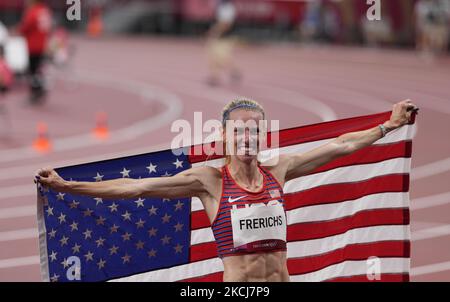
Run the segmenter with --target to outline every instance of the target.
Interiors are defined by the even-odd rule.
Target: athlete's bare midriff
[[[279,252],[274,252],[251,254],[236,256],[230,256],[222,259],[224,267],[223,281],[228,282],[289,282],[289,274],[287,269],[286,254],[285,250]]]

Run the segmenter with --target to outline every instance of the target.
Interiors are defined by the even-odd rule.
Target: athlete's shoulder
[[[221,172],[221,168],[219,168],[208,166],[201,166],[197,167],[193,167],[190,169],[185,171],[189,171],[189,174],[194,175],[200,178],[204,178],[208,179],[215,178],[221,178],[222,176]]]
[[[269,159],[260,163],[261,166],[265,168],[267,170],[271,172],[279,170],[285,170],[286,167],[291,159],[291,156],[288,154],[279,154],[279,155],[272,157]]]
[[[208,194],[204,194],[199,196],[204,204],[211,200],[209,197],[212,196],[218,200],[220,196],[222,177],[221,169],[209,166],[201,166],[199,167],[194,167],[188,170],[184,171],[185,172],[189,171],[188,173],[201,183],[204,188]]]
[[[261,163],[261,167],[272,174],[275,179],[279,182],[281,186],[283,186],[285,182],[285,178],[288,166],[291,159],[291,155],[290,157],[289,154],[281,154],[279,155]]]

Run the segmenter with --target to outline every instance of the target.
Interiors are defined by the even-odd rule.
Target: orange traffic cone
[[[37,126],[38,137],[34,140],[33,145],[33,149],[38,152],[41,153],[47,153],[51,151],[52,147],[51,143],[48,136],[48,128],[46,124],[42,122],[39,122]]]
[[[93,38],[100,37],[103,32],[103,28],[102,15],[100,10],[97,10],[93,11],[90,17],[90,19],[87,26],[87,30],[88,36],[92,37]]]
[[[109,136],[109,131],[107,123],[107,114],[104,112],[98,112],[96,115],[96,126],[93,130],[93,134],[96,138],[100,140],[104,140],[108,138]]]

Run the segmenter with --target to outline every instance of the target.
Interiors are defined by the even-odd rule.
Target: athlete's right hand
[[[45,187],[51,188],[55,191],[60,191],[66,187],[67,182],[57,174],[57,172],[51,168],[43,168],[38,170],[37,170],[35,174],[35,179],[34,181],[39,183]]]

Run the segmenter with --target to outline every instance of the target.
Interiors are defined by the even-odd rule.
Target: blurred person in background
[[[59,26],[53,31],[48,44],[48,54],[50,58],[52,63],[59,67],[64,67],[68,64],[70,48],[69,45],[69,34],[63,26]]]
[[[381,5],[381,20],[369,20],[365,13],[361,18],[361,25],[362,29],[363,37],[365,44],[371,47],[378,47],[382,45],[389,44],[393,43],[395,39],[393,26],[393,22],[387,5]]]
[[[33,104],[37,104],[42,103],[45,99],[46,92],[43,72],[42,68],[46,53],[48,41],[52,26],[52,17],[50,9],[44,2],[44,0],[28,0],[27,7],[22,19],[19,29],[19,32],[24,36],[27,41],[29,56],[29,71],[30,97],[29,101]]]
[[[229,72],[230,77],[233,83],[237,83],[241,80],[242,76],[240,71],[235,64],[233,58],[234,49],[237,43],[237,40],[231,36],[236,16],[236,10],[234,5],[231,0],[217,0],[216,17],[216,22],[210,29],[207,34],[207,47],[209,66],[209,75],[206,83],[211,86],[216,86],[220,84],[220,78],[223,71]]]
[[[0,36],[0,139],[7,137],[11,129],[11,122],[8,115],[5,102],[5,97],[7,93],[11,87],[13,80],[13,74],[8,65],[4,56],[4,44]],[[0,32],[2,29],[2,25],[0,22]],[[2,35],[1,31],[0,35]]]
[[[339,40],[341,23],[340,16],[335,5],[336,4],[332,2],[328,2],[324,5],[322,20],[323,18],[323,36],[326,41],[331,42],[336,42]]]
[[[448,0],[420,0],[416,3],[415,10],[416,34],[416,48],[423,53],[427,58],[433,55],[445,52],[448,48],[449,28],[449,11],[450,9]]]
[[[300,38],[304,41],[309,42],[318,39],[321,33],[322,29],[322,19],[323,7],[322,0],[315,1],[311,1],[307,3],[305,15],[299,26]]]
[[[9,36],[8,30],[0,20],[0,46],[5,46]]]

